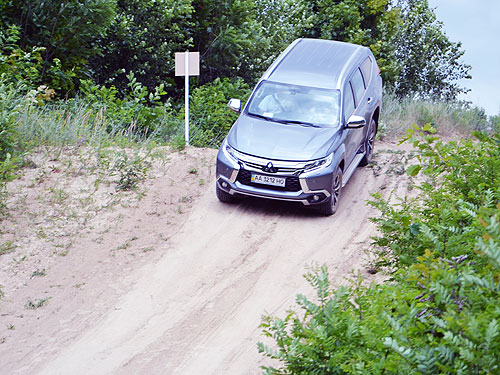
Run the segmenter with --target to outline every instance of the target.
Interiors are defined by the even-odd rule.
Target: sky
[[[464,80],[459,83],[472,90],[466,95],[459,98],[471,101],[476,105],[485,109],[486,113],[491,116],[500,114],[500,0],[428,0],[430,7],[435,9],[436,17],[444,23],[444,30],[449,39],[453,42],[462,42],[462,49],[466,52],[462,58],[465,63],[469,64],[472,68],[470,72],[472,76],[472,80]]]

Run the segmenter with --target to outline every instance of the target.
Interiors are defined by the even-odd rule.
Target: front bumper
[[[306,163],[285,162],[272,160],[272,162],[283,167],[278,169],[277,173],[269,173],[263,172],[261,166],[265,166],[270,160],[240,154],[238,158],[228,154],[223,145],[220,149],[217,157],[216,172],[216,182],[219,188],[232,195],[242,195],[270,199],[299,202],[306,206],[320,204],[329,200],[332,183],[332,177],[335,165],[333,162],[326,166],[310,171],[302,171],[300,167]],[[252,183],[249,177],[252,173],[287,178],[286,187],[276,187]]]

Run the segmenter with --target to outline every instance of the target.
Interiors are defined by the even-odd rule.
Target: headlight
[[[322,159],[319,159],[305,165],[304,170],[305,171],[310,171],[316,169],[328,167],[331,163],[333,159],[333,153]]]
[[[237,157],[235,155],[235,151],[228,143],[226,139],[225,139],[222,145],[222,149],[225,154],[229,157],[235,161],[238,161]]]

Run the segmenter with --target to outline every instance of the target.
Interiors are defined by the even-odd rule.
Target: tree
[[[98,53],[98,48],[95,42],[96,38],[103,35],[114,17],[116,0],[54,0],[50,1],[38,0],[27,1],[15,0],[0,1],[1,26],[18,25],[21,31],[20,47],[23,49],[37,47],[42,47],[43,66],[41,74],[41,82],[49,80],[57,82],[58,88],[68,90],[73,87],[72,77],[81,77],[88,74],[87,67],[88,58]],[[48,77],[52,66],[56,66],[57,76]]]
[[[396,47],[395,58],[399,66],[399,74],[394,85],[394,91],[399,97],[414,96],[426,99],[434,99],[455,100],[458,94],[469,91],[459,85],[457,81],[463,78],[472,78],[469,74],[470,66],[460,61],[464,53],[461,49],[461,43],[455,43],[450,41],[444,32],[442,22],[438,21],[433,9],[429,8],[427,0],[401,0],[397,5],[400,10],[401,23],[394,37],[394,42]]]
[[[195,49],[200,51],[201,67],[203,74],[200,78],[200,83],[210,82],[218,77],[233,77],[238,76],[248,81],[253,81],[260,72],[256,70],[256,61],[260,61],[260,57],[268,41],[263,37],[261,27],[257,20],[254,0],[201,0],[193,3],[194,9],[193,21],[194,23],[192,35]]]
[[[129,72],[133,72],[137,80],[152,90],[161,83],[165,84],[167,90],[174,85],[174,52],[184,51],[192,46],[193,42],[192,33],[193,25],[192,18],[193,8],[190,0],[119,0],[117,4],[117,13],[106,35],[97,41],[102,53],[92,58],[91,63],[95,80],[100,84],[114,84],[122,94],[127,90],[128,81],[126,76]]]

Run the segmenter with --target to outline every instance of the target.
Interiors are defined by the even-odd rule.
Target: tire
[[[376,133],[376,123],[374,119],[372,119],[367,134],[364,147],[365,151],[365,155],[361,161],[359,165],[363,167],[363,166],[367,166],[372,161],[373,155],[374,145]]]
[[[226,203],[233,203],[237,201],[237,198],[221,189],[216,182],[216,195],[219,200],[220,201]]]
[[[336,213],[339,203],[341,195],[342,185],[342,180],[343,174],[341,169],[337,168],[333,175],[332,182],[332,188],[330,197],[328,201],[318,206],[318,209],[321,214],[326,216],[330,216]]]

